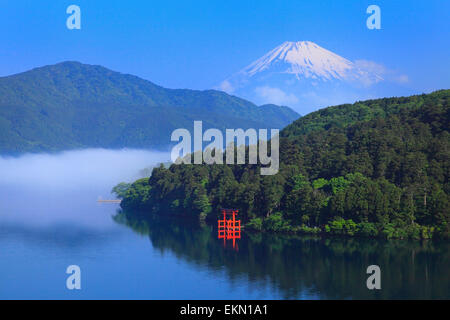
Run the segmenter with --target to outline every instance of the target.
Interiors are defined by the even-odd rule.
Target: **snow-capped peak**
[[[290,42],[287,41],[269,52],[239,72],[240,76],[251,77],[264,71],[274,71],[278,73],[285,73],[295,75],[297,79],[305,78],[316,79],[320,79],[325,81],[334,79],[343,80],[355,80],[361,77],[368,77],[367,72],[358,68],[350,61],[332,52],[321,47],[313,42],[308,41]],[[380,79],[381,81],[381,77],[374,75]]]
[[[353,102],[360,99],[373,97],[374,85],[384,80],[380,75],[387,73],[382,65],[366,60],[351,61],[323,48],[312,41],[300,41],[298,42],[285,42],[275,48],[240,71],[224,80],[215,88],[231,94],[243,97],[258,104],[264,104],[269,103],[292,106],[302,113],[313,110],[314,108]]]

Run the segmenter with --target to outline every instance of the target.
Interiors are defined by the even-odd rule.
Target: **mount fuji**
[[[272,50],[240,71],[221,82],[216,88],[231,94],[237,95],[258,103],[271,103],[291,106],[299,113],[304,114],[322,107],[345,103],[350,103],[360,100],[373,98],[391,93],[392,84],[384,78],[385,75],[392,78],[387,69],[382,66],[369,61],[361,60],[353,62],[338,55],[310,41],[301,41],[297,42],[285,42]]]

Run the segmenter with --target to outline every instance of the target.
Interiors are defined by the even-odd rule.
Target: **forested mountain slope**
[[[122,207],[148,213],[183,215],[215,219],[221,207],[240,208],[240,218],[247,222],[247,227],[262,230],[317,233],[322,232],[352,235],[358,234],[370,236],[428,238],[433,236],[448,237],[450,228],[449,169],[450,163],[449,104],[450,90],[442,90],[430,94],[403,98],[380,99],[329,108],[315,112],[300,119],[281,132],[280,147],[280,172],[272,176],[261,176],[257,165],[172,165],[168,169],[163,167],[155,168],[151,178],[137,181],[125,192]]]
[[[257,106],[248,101],[219,91],[211,90],[204,91],[181,89],[167,89],[135,76],[112,71],[100,66],[82,64],[78,62],[65,62],[39,68],[22,73],[0,78],[0,154],[16,154],[27,152],[55,151],[89,147],[118,148],[167,148],[170,143],[171,132],[178,128],[192,129],[194,120],[202,120],[204,128],[217,128],[222,130],[226,128],[282,128],[298,118],[298,114],[289,108],[272,105]]]

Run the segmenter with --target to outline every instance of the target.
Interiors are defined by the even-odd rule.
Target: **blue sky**
[[[216,85],[228,76],[244,67],[284,41],[310,40],[352,61],[362,59],[376,62],[409,77],[409,86],[419,92],[427,92],[434,89],[450,87],[450,1],[316,1],[241,1],[180,1],[114,1],[88,0],[54,1],[22,0],[8,1],[0,0],[0,77],[35,67],[67,60],[75,60],[85,63],[102,65],[121,72],[134,74],[166,87],[179,88],[208,89]],[[66,25],[66,8],[73,3],[81,7],[82,30],[67,30]],[[381,30],[369,30],[366,26],[366,9],[371,3],[381,7]]]

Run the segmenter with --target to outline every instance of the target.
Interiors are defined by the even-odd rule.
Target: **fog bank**
[[[48,226],[53,225],[69,225],[73,227],[79,226],[100,228],[109,227],[113,224],[111,217],[118,208],[119,204],[105,204],[97,203],[97,199],[101,198],[106,199],[115,197],[110,193],[113,186],[122,181],[131,182],[138,178],[142,177],[142,169],[150,167],[162,162],[166,162],[171,158],[168,153],[139,150],[120,150],[87,149],[83,150],[63,152],[56,154],[29,154],[18,157],[0,157],[0,228],[11,224]],[[151,170],[145,170],[147,175]]]
[[[169,161],[170,157],[168,153],[139,150],[126,150],[87,149],[76,151],[70,151],[54,154],[28,154],[18,157],[0,157],[0,185],[30,187],[34,189],[43,188],[59,189],[63,190],[72,189],[81,189],[88,187],[110,188],[121,181],[129,182],[138,178],[140,170],[158,163]]]

